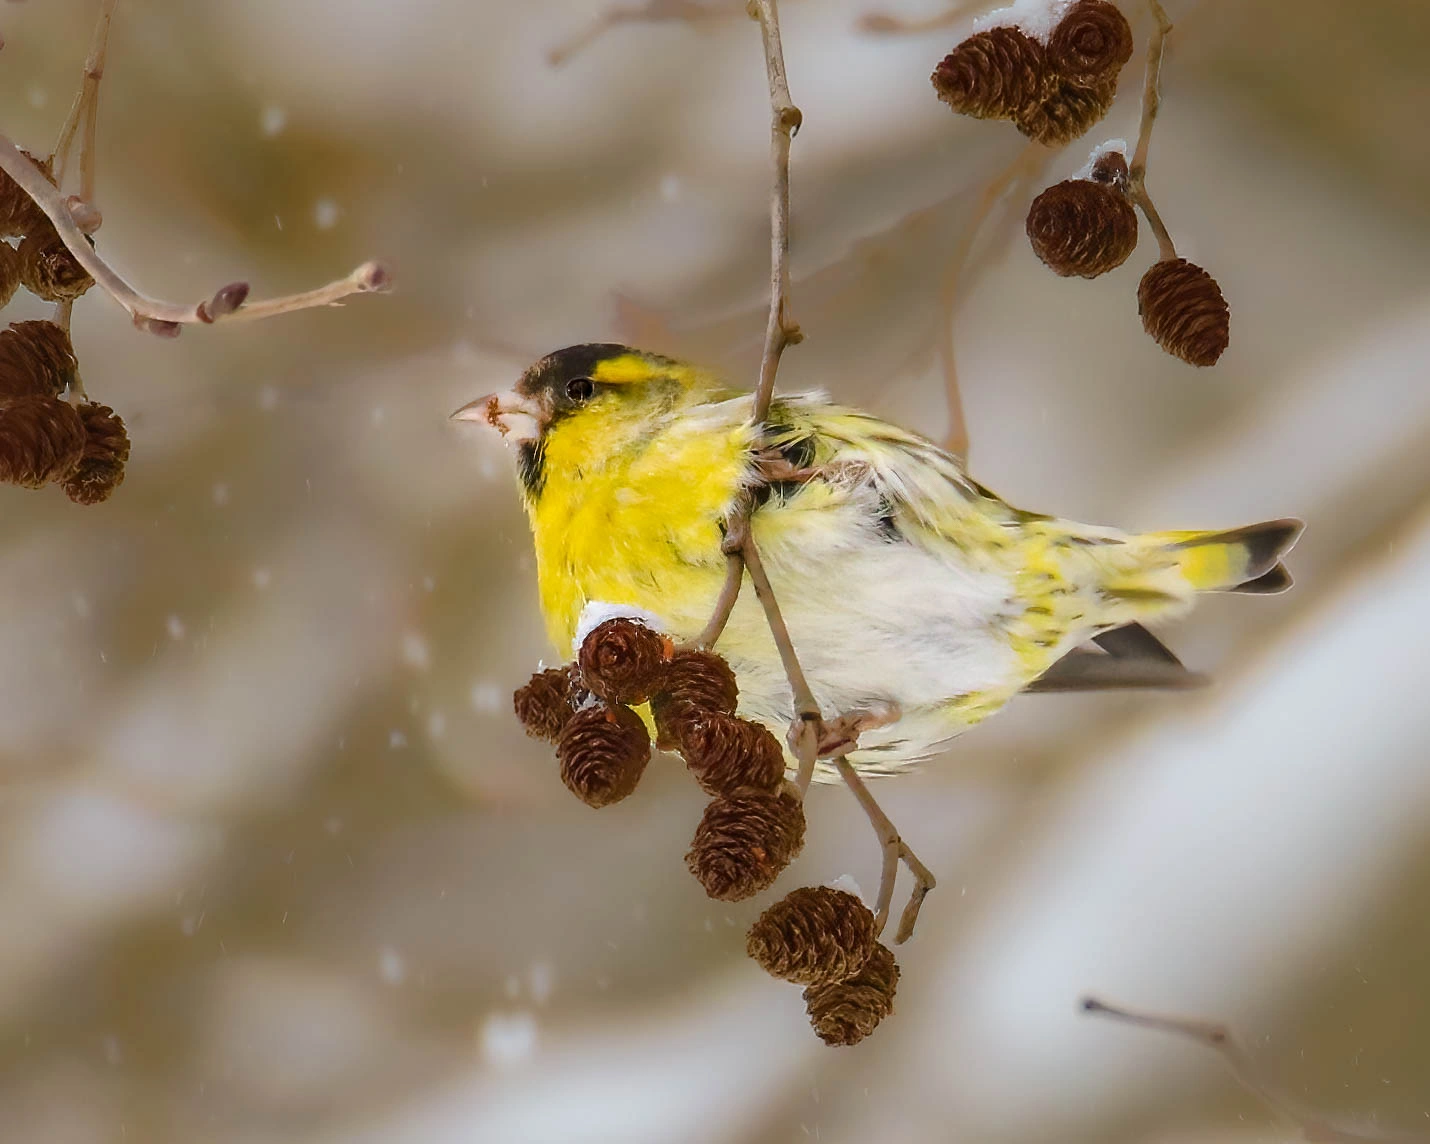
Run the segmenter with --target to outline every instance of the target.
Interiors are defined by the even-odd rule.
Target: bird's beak
[[[511,444],[538,439],[542,426],[542,411],[537,403],[512,391],[503,391],[485,396],[468,403],[451,414],[451,420],[478,422],[494,428]]]

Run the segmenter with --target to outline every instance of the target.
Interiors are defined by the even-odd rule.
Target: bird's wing
[[[965,475],[959,459],[924,437],[855,409],[832,405],[818,394],[779,399],[771,409],[769,442],[797,467],[827,472],[829,481],[862,480],[877,491],[891,521],[913,541],[921,531],[955,541],[972,530],[995,533],[1033,518],[1012,507]]]
[[[1206,676],[1187,670],[1175,654],[1142,625],[1134,623],[1098,634],[1094,639],[1101,649],[1077,648],[1065,655],[1025,689],[1031,692],[1045,693],[1137,689],[1185,689],[1203,686],[1209,682]]]

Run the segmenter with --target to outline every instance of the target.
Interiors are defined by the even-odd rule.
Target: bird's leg
[[[754,455],[754,471],[762,486],[786,482],[803,484],[815,479],[836,480],[857,483],[867,478],[871,471],[870,466],[864,461],[838,461],[816,466],[799,466],[792,463],[778,451],[762,451]]]
[[[820,759],[846,755],[857,748],[859,738],[862,733],[893,724],[902,717],[902,708],[895,701],[882,701],[868,707],[858,708],[841,714],[832,721],[825,722],[818,752]]]
[[[821,475],[824,471],[818,467],[802,467],[791,464],[788,460],[777,454],[761,453],[755,457],[755,471],[763,485],[781,482],[805,483]]]
[[[882,851],[881,881],[875,912],[877,933],[882,934],[889,917],[899,862],[903,861],[914,878],[915,886],[903,911],[895,938],[895,944],[902,944],[912,935],[923,900],[936,885],[936,878],[904,842],[896,828],[874,798],[848,759],[841,755],[834,760],[841,777],[866,814],[878,835]]]

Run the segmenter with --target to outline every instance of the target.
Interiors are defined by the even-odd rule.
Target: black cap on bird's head
[[[528,367],[512,390],[490,394],[464,405],[451,415],[453,419],[480,422],[497,429],[508,443],[516,447],[523,484],[530,496],[538,495],[545,480],[545,453],[549,435],[578,411],[592,406],[607,414],[602,449],[619,449],[634,424],[676,404],[676,395],[689,390],[704,376],[685,364],[618,343],[584,343],[555,351]]]

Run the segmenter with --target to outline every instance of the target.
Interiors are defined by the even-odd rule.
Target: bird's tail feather
[[[1267,594],[1284,591],[1291,586],[1293,580],[1280,560],[1295,544],[1303,529],[1303,523],[1295,519],[1278,519],[1224,531],[1159,533],[1150,538],[1161,542],[1175,551],[1180,572],[1195,590]]]

